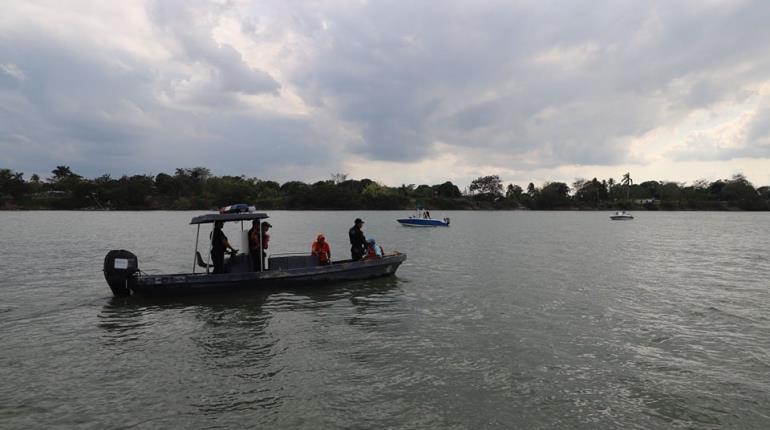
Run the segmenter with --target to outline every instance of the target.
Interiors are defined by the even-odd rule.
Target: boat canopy
[[[257,220],[269,218],[269,217],[266,213],[246,212],[240,213],[232,213],[220,214],[218,213],[201,215],[192,218],[190,224],[197,224],[212,223],[218,221],[228,222],[229,221],[234,221]]]

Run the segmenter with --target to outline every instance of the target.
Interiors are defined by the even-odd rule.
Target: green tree
[[[458,198],[462,196],[462,195],[458,187],[451,182],[447,181],[439,185],[434,185],[432,188],[436,196],[446,198]]]
[[[73,177],[79,177],[78,175],[74,174],[71,170],[69,166],[57,166],[52,172],[53,176],[51,179],[52,182],[57,182],[63,179]]]
[[[399,193],[404,196],[407,196],[412,195],[415,189],[416,185],[415,184],[411,184],[405,185],[407,184],[402,184],[399,188]]]
[[[530,197],[534,197],[538,192],[537,188],[535,186],[532,182],[530,182],[527,187],[527,193]]]
[[[610,200],[614,199],[613,188],[615,185],[616,184],[614,179],[612,178],[608,178],[610,179],[607,179],[608,192],[608,196]]]
[[[761,210],[766,208],[763,202],[753,185],[748,181],[744,175],[739,173],[733,176],[731,180],[727,181],[721,189],[721,193],[722,199],[743,210]]]
[[[154,193],[154,177],[146,175],[136,175],[130,176],[124,175],[116,182],[111,201],[115,208],[132,210],[147,209],[150,200]]]
[[[433,197],[434,195],[434,190],[431,186],[423,184],[424,185],[420,185],[415,189],[413,194],[418,197],[426,198]]]
[[[570,206],[569,191],[571,190],[567,184],[560,182],[553,182],[545,184],[535,197],[536,203],[536,207],[539,209],[551,209],[566,208]]]
[[[15,172],[9,169],[0,169],[0,206],[11,202],[21,200],[24,195],[27,191],[27,185],[23,179],[23,173],[19,172]]]
[[[631,177],[630,178],[630,173],[626,172],[628,173],[624,174],[621,180],[621,184],[626,188],[627,200],[630,199],[630,188],[633,183],[633,181]]]
[[[221,177],[211,177],[204,183],[204,189],[205,201],[210,203],[217,207],[226,206],[230,204],[241,203],[252,203],[256,198],[256,188],[252,182],[247,180],[241,176],[225,176]]]
[[[681,184],[674,182],[666,182],[664,183],[660,183],[657,193],[666,208],[678,209],[682,208],[682,189]]]
[[[497,197],[503,195],[503,185],[498,175],[491,175],[477,178],[471,184],[469,188],[472,193],[479,192],[477,193],[485,194]]]
[[[519,200],[521,197],[523,193],[523,189],[518,185],[514,184],[509,184],[506,189],[506,193],[505,197],[511,199],[515,200]]]
[[[607,199],[607,187],[597,180],[597,178],[594,178],[590,181],[580,180],[576,181],[574,185],[576,190],[575,195],[575,200],[595,208],[598,207],[601,202]]]
[[[336,185],[346,181],[348,176],[348,174],[344,173],[332,173],[331,176],[332,183]]]

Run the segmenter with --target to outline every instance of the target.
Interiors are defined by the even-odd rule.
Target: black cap
[[[365,222],[362,219],[358,218],[356,218],[354,222],[355,224],[359,224],[359,223],[363,224]]]

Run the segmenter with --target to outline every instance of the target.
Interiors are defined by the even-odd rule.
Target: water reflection
[[[167,372],[179,375],[180,384],[198,394],[185,399],[186,406],[206,415],[214,416],[224,413],[275,413],[295,401],[305,386],[313,386],[315,392],[331,383],[328,374],[318,373],[319,368],[331,369],[352,358],[360,364],[364,351],[348,347],[340,349],[341,339],[361,337],[348,332],[345,328],[383,334],[396,319],[394,315],[401,292],[397,278],[382,278],[369,281],[203,296],[172,298],[112,298],[103,307],[99,316],[99,326],[104,332],[112,354],[147,357],[160,364],[174,356],[175,364],[164,363]],[[314,406],[322,409],[322,402]]]
[[[137,340],[138,336],[144,333],[147,323],[142,317],[145,313],[146,309],[142,306],[129,298],[123,297],[112,297],[104,307],[98,316],[98,327],[105,331],[108,343],[121,343],[127,341]]]

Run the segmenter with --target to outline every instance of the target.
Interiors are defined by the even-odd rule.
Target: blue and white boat
[[[450,223],[450,219],[446,217],[442,219],[432,219],[428,210],[418,208],[416,214],[407,218],[396,219],[402,226],[419,227],[448,227]]]

